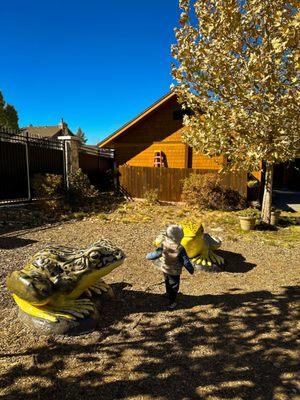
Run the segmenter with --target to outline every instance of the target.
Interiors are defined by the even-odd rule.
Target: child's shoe
[[[168,307],[170,310],[174,310],[176,308],[177,304],[176,302],[171,302]]]

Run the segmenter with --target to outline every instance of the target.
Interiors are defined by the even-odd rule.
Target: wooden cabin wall
[[[211,169],[216,170],[220,168],[219,164],[215,160],[188,150],[188,146],[182,142],[182,135],[183,131],[182,120],[174,119],[174,112],[181,110],[175,98],[172,98],[157,110],[151,113],[118,137],[110,142],[106,147],[114,148],[116,151],[116,161],[118,165],[126,164],[132,166],[138,166],[153,167],[154,163],[154,155],[155,151],[162,151],[166,157],[168,168],[182,168]]]

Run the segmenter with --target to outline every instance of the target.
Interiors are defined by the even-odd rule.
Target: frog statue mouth
[[[35,305],[42,305],[47,304],[59,295],[75,297],[74,293],[78,296],[97,280],[103,277],[122,264],[125,258],[123,251],[104,238],[86,248],[82,249],[77,249],[55,245],[49,245],[34,255],[27,265],[21,271],[14,271],[7,276],[7,286],[10,291],[22,299]]]

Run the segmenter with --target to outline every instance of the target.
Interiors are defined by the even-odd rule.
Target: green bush
[[[84,174],[81,169],[79,169],[69,175],[68,178],[69,187],[67,193],[68,202],[73,206],[80,205],[84,205],[84,204],[93,202],[99,195],[98,190],[92,185],[91,185],[87,175]]]
[[[56,214],[61,207],[61,201],[59,198],[63,192],[63,181],[62,176],[53,174],[36,174],[33,178],[32,184],[33,190],[33,196],[39,198],[39,205],[42,210],[47,214]]]
[[[254,208],[247,208],[243,210],[239,213],[240,216],[245,217],[256,218],[260,218],[260,211]]]
[[[209,173],[204,175],[192,174],[183,181],[182,200],[188,204],[193,206],[197,206],[201,208],[208,209],[230,210],[243,209],[246,205],[246,201],[238,192],[231,189],[226,189],[221,187],[219,175],[215,174]]]
[[[146,201],[150,204],[157,204],[159,202],[158,195],[158,189],[149,189],[144,192],[144,197]]]
[[[62,176],[53,174],[36,174],[33,178],[32,184],[34,197],[43,198],[41,197],[50,198],[56,197],[62,194],[63,184]]]

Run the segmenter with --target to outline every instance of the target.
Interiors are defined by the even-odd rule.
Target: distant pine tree
[[[80,127],[79,127],[76,133],[76,135],[80,140],[81,142],[85,144],[87,142],[87,138],[86,138],[85,134]]]
[[[10,129],[17,130],[19,129],[18,120],[18,115],[16,110],[13,105],[7,104],[5,108],[5,112],[7,121],[7,124]]]
[[[4,106],[5,108],[5,102],[2,94],[0,90],[0,127],[5,126],[6,126],[6,118],[5,111]]]
[[[0,90],[0,127],[2,126],[6,128],[14,130],[18,130],[19,129],[18,122],[18,114],[15,108],[11,105],[6,103],[2,94]]]

